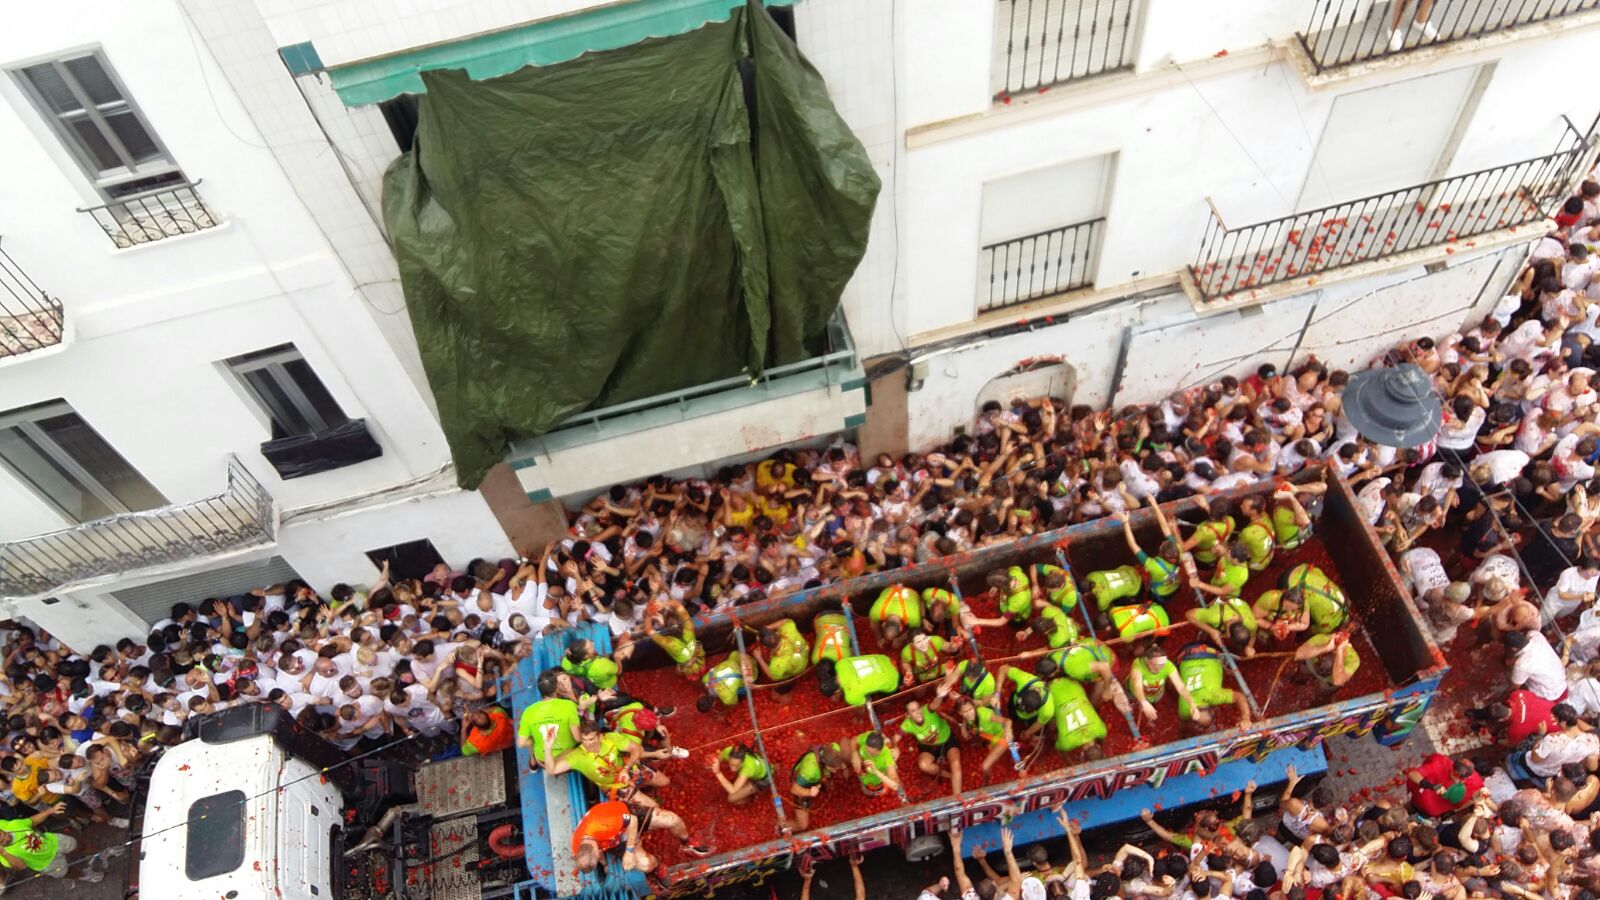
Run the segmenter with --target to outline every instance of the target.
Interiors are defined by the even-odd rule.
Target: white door
[[[1301,211],[1321,208],[1423,183],[1440,176],[1448,165],[1455,132],[1472,95],[1480,68],[1467,67],[1341,95],[1335,99],[1296,208]]]

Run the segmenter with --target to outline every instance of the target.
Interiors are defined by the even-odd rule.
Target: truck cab
[[[285,710],[271,703],[251,703],[189,721],[184,742],[167,750],[156,762],[137,807],[142,813],[142,840],[129,873],[129,885],[148,897],[175,900],[323,900],[350,897],[448,896],[481,900],[513,896],[517,884],[527,879],[513,753],[458,756],[413,765],[397,760],[411,749],[401,741],[387,760],[345,753],[297,725]]]
[[[173,747],[160,759],[152,773],[146,802],[139,868],[141,892],[146,896],[186,900],[281,898],[285,900],[324,900],[334,896],[333,851],[343,825],[345,802],[335,782],[321,777],[316,767],[291,753],[268,733],[220,743],[197,739]]]

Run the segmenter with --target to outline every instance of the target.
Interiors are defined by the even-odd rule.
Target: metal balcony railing
[[[220,224],[220,220],[203,201],[196,189],[201,181],[132,195],[97,206],[78,210],[89,214],[118,248],[126,248],[213,228]]]
[[[1599,8],[1600,0],[1436,0],[1423,21],[1416,19],[1420,8],[1429,5],[1423,0],[1391,0],[1385,3],[1368,0],[1317,0],[1304,30],[1296,34],[1318,73],[1348,65],[1509,30]]]
[[[1105,221],[1103,217],[984,246],[980,263],[979,312],[994,310],[1089,286],[1093,281],[1093,263],[1098,250]]]
[[[1132,13],[1138,0],[998,0],[992,80],[993,95],[1000,97],[1133,66],[1132,36],[1135,26]]]
[[[145,511],[119,514],[39,536],[0,544],[0,597],[36,596],[113,573],[131,572],[269,543],[276,538],[276,519],[273,499],[236,457],[229,455],[226,469],[227,487],[222,493],[190,503],[176,504]]]
[[[1451,177],[1236,228],[1228,228],[1213,204],[1197,258],[1189,272],[1206,301],[1318,273],[1377,260],[1414,250],[1438,246],[1470,248],[1474,236],[1544,220],[1570,192],[1593,158],[1594,138],[1582,136],[1569,122],[1561,149],[1548,155]]]
[[[38,286],[0,246],[0,358],[15,356],[58,344],[63,340],[65,319],[62,304]]]

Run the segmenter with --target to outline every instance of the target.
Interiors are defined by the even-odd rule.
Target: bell
[[[1441,404],[1426,373],[1415,364],[1405,363],[1392,367],[1369,369],[1352,375],[1343,393],[1343,413],[1363,437],[1377,444],[1402,449],[1417,447],[1433,439],[1439,430],[1442,415]]]

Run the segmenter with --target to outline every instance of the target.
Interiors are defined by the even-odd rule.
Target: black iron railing
[[[1427,0],[1396,0],[1374,3],[1369,0],[1317,0],[1305,29],[1297,35],[1318,73],[1351,64],[1504,31],[1598,8],[1600,0],[1435,0],[1425,19],[1416,18]]]
[[[15,356],[61,343],[64,331],[64,313],[61,303],[38,286],[0,246],[0,358]]]
[[[1318,273],[1372,261],[1423,248],[1446,246],[1447,252],[1474,247],[1472,237],[1544,220],[1567,195],[1593,158],[1593,139],[1581,139],[1569,128],[1564,149],[1545,156],[1437,180],[1318,209],[1235,228],[1227,227],[1214,206],[1191,274],[1203,298],[1211,300]]]
[[[191,184],[131,195],[102,205],[78,210],[90,215],[117,247],[126,248],[213,228],[220,224],[220,220],[203,201],[196,189],[201,182],[197,180]]]
[[[999,97],[1132,66],[1133,10],[1138,0],[999,0],[996,22],[996,49],[993,78],[993,92]]]
[[[0,544],[0,597],[19,597],[43,594],[109,574],[135,571],[268,543],[276,537],[276,519],[272,497],[232,454],[227,459],[226,491],[194,502],[111,516],[48,534]]]
[[[1098,218],[982,247],[979,312],[997,309],[1089,286],[1093,281],[1093,266],[1105,220]]]

